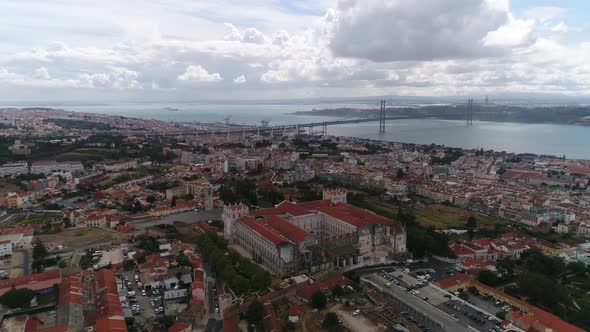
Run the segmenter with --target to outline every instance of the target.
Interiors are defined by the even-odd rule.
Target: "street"
[[[31,251],[28,249],[21,249],[17,250],[14,250],[20,252],[23,254],[23,261],[22,265],[23,271],[23,275],[27,276],[31,274],[31,259],[30,261]]]
[[[216,300],[217,295],[216,292],[216,280],[212,277],[212,273],[208,265],[209,264],[205,264],[205,274],[206,278],[205,287],[206,287],[205,292],[207,306],[206,307],[209,319],[205,328],[205,331],[210,332],[217,332],[222,330],[222,316],[221,312],[216,313],[216,308],[219,308],[218,300]]]

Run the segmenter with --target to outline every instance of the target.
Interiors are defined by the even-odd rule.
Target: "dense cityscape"
[[[484,331],[579,331],[590,326],[587,319],[590,252],[590,195],[587,190],[590,173],[590,162],[556,157],[380,141],[290,130],[233,130],[230,123],[198,124],[200,134],[182,135],[192,124],[32,108],[2,110],[1,223],[2,278],[0,300],[4,309],[1,331],[77,331],[88,330],[167,331],[311,330]]]
[[[590,1],[578,0],[183,0],[157,1],[1,0],[0,9],[0,332],[590,332]]]

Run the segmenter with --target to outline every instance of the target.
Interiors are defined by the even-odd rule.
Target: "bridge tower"
[[[385,131],[385,100],[381,100],[380,105],[380,115],[379,131],[380,133],[384,133]]]
[[[323,123],[322,124],[322,132],[323,136],[326,136],[327,134],[327,123],[325,122]]]
[[[472,125],[473,123],[473,100],[471,97],[467,102],[467,125]]]

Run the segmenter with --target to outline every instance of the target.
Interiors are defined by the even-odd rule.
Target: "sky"
[[[54,102],[104,103],[154,101],[245,100],[397,95],[402,96],[437,96],[492,95],[504,93],[561,94],[573,96],[590,96],[590,1],[584,0],[264,0],[223,0],[209,1],[157,0],[150,1],[128,0],[1,0],[0,8],[0,104]]]

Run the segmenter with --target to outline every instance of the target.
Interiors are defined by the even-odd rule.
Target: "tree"
[[[327,313],[322,323],[322,327],[326,328],[330,331],[338,331],[342,330],[342,327],[339,319],[336,313],[330,312],[328,313]]]
[[[527,297],[527,301],[536,305],[542,306],[551,310],[559,310],[563,305],[568,306],[570,301],[566,291],[563,286],[552,280],[546,276],[541,274],[528,272],[530,273],[521,274],[517,280],[517,285],[520,289],[520,293]]]
[[[155,203],[156,201],[156,197],[153,195],[149,195],[146,199],[147,202],[151,204]]]
[[[476,216],[470,215],[467,220],[466,227],[469,229],[473,229],[477,227],[477,221],[475,217]]]
[[[48,252],[40,238],[36,237],[33,243],[33,260],[32,267],[34,271],[38,272],[42,272],[44,267],[45,261],[46,256],[47,258]]]
[[[257,301],[255,301],[250,304],[246,313],[246,318],[249,324],[259,325],[262,320],[263,316],[264,309],[263,304]]]
[[[10,308],[22,308],[29,307],[31,301],[35,296],[32,290],[28,288],[22,288],[20,289],[12,288],[0,297],[0,300],[2,303]]]
[[[479,282],[493,287],[498,285],[499,283],[499,279],[496,273],[492,271],[485,269],[480,271],[477,278]]]
[[[404,172],[402,168],[398,168],[397,171],[397,178],[400,179],[404,177]]]
[[[319,290],[314,293],[313,293],[311,301],[312,301],[312,306],[317,309],[320,310],[324,308],[325,307],[327,303],[327,299],[325,294],[320,290]]]
[[[567,264],[567,270],[579,275],[584,275],[586,271],[586,266],[584,263],[580,262],[571,262]]]
[[[345,292],[344,293],[344,288],[339,285],[336,285],[332,290],[332,295],[336,297],[343,296]]]
[[[466,225],[466,226],[468,230],[468,234],[471,240],[473,239],[475,232],[476,226],[477,228],[477,223],[476,219],[472,214],[468,219]]]

